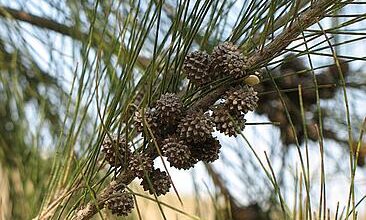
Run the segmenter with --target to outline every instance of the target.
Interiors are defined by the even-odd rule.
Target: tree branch
[[[7,18],[11,18],[28,23],[41,28],[45,28],[59,33],[73,38],[81,41],[87,39],[88,35],[79,31],[78,28],[74,27],[70,27],[63,24],[57,22],[53,20],[38,16],[22,11],[13,9],[8,7],[4,7],[0,6],[0,16],[3,17]]]
[[[126,172],[128,173],[122,173],[117,177],[115,181],[113,181],[99,193],[95,201],[91,201],[89,202],[84,206],[80,207],[80,209],[76,211],[76,212],[73,217],[72,215],[72,220],[86,220],[91,218],[100,210],[104,208],[106,202],[109,198],[110,195],[115,191],[119,189],[122,189],[127,185],[132,182],[135,177],[131,172]]]
[[[270,43],[260,51],[258,51],[249,56],[247,66],[253,68],[266,63],[273,58],[290,44],[302,31],[315,23],[323,17],[328,7],[338,2],[333,0],[318,0],[308,9],[304,12],[293,22],[291,26],[286,29]],[[118,181],[110,184],[99,194],[96,202],[92,201],[87,204],[76,212],[72,219],[75,220],[84,220],[89,219],[97,213],[99,209],[103,208],[105,203],[106,195],[111,192],[111,190],[119,184],[128,184],[134,179],[131,176],[126,178],[125,174],[118,176]],[[204,97],[191,106],[190,111],[200,109],[206,110],[230,88],[227,84],[215,90]],[[237,81],[233,81],[231,85],[235,84]]]
[[[338,2],[333,0],[318,0],[310,6],[310,8],[300,15],[298,19],[289,27],[279,35],[269,44],[262,50],[253,54],[248,60],[247,66],[251,67],[256,66],[267,62],[275,57],[275,55],[284,50],[301,32],[321,19],[326,12],[326,10],[329,6],[334,4]]]
[[[246,66],[247,66],[246,70],[254,69],[259,66],[269,62],[272,59],[279,53],[283,51],[301,32],[321,19],[326,12],[326,9],[330,6],[338,2],[333,0],[318,0],[308,9],[304,12],[293,22],[291,26],[286,29],[279,35],[270,43],[261,50],[256,52],[249,56]],[[192,107],[193,110],[202,109],[207,110],[210,106],[216,102],[230,87],[226,84],[213,91],[195,103]],[[238,82],[232,81],[231,84],[232,85]]]
[[[68,36],[72,38],[81,42],[85,42],[88,41],[89,34],[81,32],[79,28],[75,26],[68,26],[55,21],[54,20],[31,14],[24,11],[14,9],[7,7],[0,6],[0,17],[10,18],[28,23],[37,27],[46,29],[54,31],[63,35]],[[105,41],[99,34],[93,34],[92,43],[93,47],[97,48],[103,45],[110,45],[110,43]],[[144,57],[139,57],[137,61],[140,66],[145,67],[149,64],[150,60]],[[121,45],[117,45],[115,48],[119,49]],[[118,51],[114,51],[114,53],[118,53]]]

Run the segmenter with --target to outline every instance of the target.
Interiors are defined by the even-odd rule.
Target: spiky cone
[[[213,124],[209,116],[208,115],[201,112],[193,112],[195,113],[190,113],[185,116],[181,121],[178,126],[178,131],[181,139],[187,142],[188,143],[195,143],[204,142],[207,138],[211,137],[211,133],[213,132]]]
[[[128,161],[129,158],[131,153],[129,146],[124,138],[120,136],[114,135],[113,134],[110,138],[107,134],[102,144],[102,151],[105,155],[105,159],[111,166],[115,167],[119,167],[121,166]]]
[[[230,111],[231,112],[237,112],[238,114],[241,112],[246,113],[249,111],[254,111],[258,104],[257,104],[259,99],[257,95],[257,93],[253,88],[248,86],[245,86],[241,88],[234,88],[226,92],[225,99],[225,105]]]
[[[192,157],[189,147],[181,140],[180,140],[176,137],[172,137],[165,139],[163,142],[162,150],[162,154],[167,157],[167,159],[170,164],[170,166],[174,167],[178,169],[182,169],[186,170],[192,168],[197,161],[196,159]]]
[[[242,114],[230,114],[229,110],[223,106],[219,106],[213,110],[213,114],[212,115],[213,121],[216,127],[216,130],[229,136],[234,136],[236,137],[238,132],[242,131],[244,129],[246,120],[244,119],[244,115]]]
[[[127,216],[130,212],[131,214],[133,207],[134,209],[134,200],[132,195],[124,191],[115,191],[108,197],[110,198],[106,201],[106,205],[109,210],[111,210],[112,214],[119,216]]]
[[[216,138],[212,137],[211,137],[204,142],[199,144],[196,144],[191,147],[191,152],[193,157],[200,161],[203,161],[209,163],[209,162],[213,162],[219,158],[219,156],[221,145],[219,141]]]
[[[165,127],[167,126],[171,127],[172,125],[173,127],[178,124],[179,120],[182,116],[183,110],[184,110],[183,106],[183,102],[181,100],[176,94],[172,93],[167,93],[163,95],[162,95],[159,100],[156,101],[155,105],[155,109],[156,115],[159,119],[158,123],[159,123]]]
[[[160,171],[159,167],[158,169],[153,170],[149,175],[147,179],[146,176],[141,183],[141,186],[142,184],[144,190],[149,192],[150,194],[154,194],[154,191],[158,197],[160,195],[165,195],[169,190],[171,186],[170,178],[169,177],[165,171]]]
[[[135,176],[139,178],[143,178],[145,175],[145,173],[150,173],[153,169],[153,161],[151,157],[149,155],[145,154],[135,154],[130,157],[130,158],[127,169],[131,171]]]
[[[211,63],[211,61],[210,57],[206,52],[202,51],[195,51],[190,53],[185,57],[185,58],[183,66],[183,70],[189,80],[195,85],[199,87],[209,83],[217,77],[209,71]]]
[[[224,42],[215,47],[211,55],[212,70],[218,75],[222,76],[220,77],[230,76],[237,79],[240,78],[245,77],[247,74],[245,70],[246,66],[246,60],[239,50],[237,46],[230,42]]]
[[[148,109],[143,116],[139,111],[135,111],[134,119],[134,123],[135,127],[138,132],[142,132],[143,134],[147,134],[148,137],[151,137],[150,131],[152,132],[155,138],[160,138],[165,132],[165,127],[162,127],[160,123],[159,122],[160,119],[157,114],[156,110]]]

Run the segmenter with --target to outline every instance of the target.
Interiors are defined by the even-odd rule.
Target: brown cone
[[[215,138],[211,137],[211,138],[206,140],[204,143],[198,144],[195,145],[191,147],[192,156],[198,160],[201,161],[208,162],[206,163],[212,162],[218,159],[219,157],[220,150],[221,146],[220,142]]]
[[[183,104],[181,100],[176,94],[172,93],[167,93],[163,95],[162,95],[159,100],[158,99],[155,105],[156,113],[156,114],[159,119],[158,123],[161,125],[168,126],[173,126],[177,125],[178,122],[182,115],[183,111]]]
[[[161,195],[165,195],[169,190],[171,185],[169,177],[166,173],[165,171],[160,171],[159,167],[158,169],[153,170],[149,175],[149,179],[148,179],[145,177],[141,183],[142,186],[145,191],[149,191],[150,194],[153,194],[155,190],[155,192],[157,196]],[[151,185],[149,183],[150,181]]]
[[[131,194],[124,192],[125,191],[119,192],[116,191],[111,194],[109,199],[106,201],[106,205],[109,210],[111,210],[112,214],[114,214],[118,216],[127,216],[130,212],[131,214],[133,207],[134,209],[134,202],[133,197]]]
[[[115,135],[112,135],[111,138],[107,135],[106,135],[104,140],[102,144],[102,151],[105,155],[105,159],[111,166],[118,167],[122,166],[127,161],[130,156],[131,153],[128,145],[126,141],[123,137]]]
[[[231,136],[237,136],[237,133],[243,130],[245,126],[245,122],[244,115],[242,114],[230,114],[229,110],[223,106],[218,106],[213,112],[212,117],[217,130],[226,135]]]
[[[239,50],[238,47],[230,42],[224,42],[215,47],[211,55],[212,64],[212,68],[215,73],[221,77],[230,76],[237,79],[247,76],[245,69],[246,60]]]
[[[188,143],[195,143],[204,142],[207,138],[211,137],[211,133],[213,132],[213,124],[210,119],[208,115],[201,112],[195,112],[197,113],[192,113],[185,116],[181,121],[178,126],[178,130],[180,135],[180,138]]]
[[[184,142],[175,137],[170,137],[172,138],[168,138],[163,141],[162,151],[164,156],[166,156],[170,164],[170,166],[174,167],[178,169],[189,169],[194,166],[194,165],[197,161],[191,156],[191,154],[190,150],[188,146],[184,144]]]
[[[211,62],[210,57],[206,52],[198,51],[194,51],[196,52],[189,53],[185,58],[183,66],[183,70],[186,74],[188,79],[195,85],[199,87],[209,83],[215,79],[215,76],[210,73],[209,70]]]
[[[136,154],[132,155],[130,160],[128,164],[128,170],[135,174],[136,177],[143,178],[145,174],[151,172],[153,169],[153,161],[151,157],[145,154]]]
[[[257,106],[257,104],[259,99],[257,95],[257,91],[256,93],[253,88],[248,86],[244,86],[243,88],[235,88],[227,92],[225,97],[225,105],[230,111],[231,112],[236,112],[240,113],[241,112],[246,113],[249,111],[254,111]]]
[[[152,131],[158,131],[159,127],[158,120],[159,122],[159,118],[157,116],[156,112],[152,111],[150,110],[152,109],[148,109],[143,116],[142,114],[138,111],[135,112],[134,119],[134,124],[138,132],[144,132],[144,124],[145,126],[144,119],[149,126]],[[148,132],[148,130],[146,127],[146,131]]]

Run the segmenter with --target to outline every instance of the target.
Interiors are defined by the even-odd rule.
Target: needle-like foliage
[[[206,219],[205,213],[187,213],[181,208],[160,201],[159,195],[170,191],[181,202],[181,196],[168,165],[186,170],[199,161],[211,162],[219,158],[213,165],[206,164],[208,188],[217,218],[239,220],[250,213],[253,219],[357,219],[365,194],[357,182],[366,160],[365,122],[366,68],[365,43],[366,3],[358,0],[248,0],[160,1],[120,0],[106,1],[0,0],[0,196],[0,219],[71,219],[112,218],[111,212],[127,216],[133,206],[137,210],[128,217],[142,219],[144,208],[131,202],[137,198],[154,200],[161,219],[168,219],[165,207],[191,219]],[[135,178],[129,171],[134,170],[151,196],[142,195],[130,185]],[[340,187],[335,179],[344,178],[348,180]],[[155,169],[152,160],[162,162],[162,167]],[[343,195],[333,196],[336,187],[343,191]],[[218,139],[211,135],[215,122]],[[241,91],[247,90],[250,85],[251,97]],[[173,145],[180,148],[175,151],[166,147]],[[175,140],[168,145],[166,140]],[[203,192],[197,189],[196,196]]]

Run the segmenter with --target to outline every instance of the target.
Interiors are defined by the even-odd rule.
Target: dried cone
[[[128,145],[126,141],[123,137],[115,135],[112,135],[110,138],[107,134],[102,144],[102,151],[105,155],[105,159],[111,166],[118,167],[122,166],[128,159],[131,153]]]
[[[210,82],[214,80],[215,76],[212,75],[209,70],[211,62],[210,57],[206,52],[200,51],[194,51],[196,52],[189,53],[185,58],[183,66],[183,70],[186,74],[188,79],[195,85],[199,87],[209,83]]]
[[[174,167],[178,169],[184,169],[186,170],[192,168],[197,161],[192,157],[190,150],[188,146],[184,144],[184,142],[175,137],[170,137],[172,138],[168,138],[163,141],[162,151],[164,156],[166,156],[170,164],[170,166]]]
[[[169,191],[171,184],[169,177],[166,173],[165,171],[160,171],[159,167],[158,169],[153,170],[149,175],[149,179],[144,178],[142,182],[141,183],[142,186],[145,191],[149,191],[150,194],[153,194],[155,190],[155,192],[157,196],[162,195],[164,195]]]
[[[185,118],[183,118],[178,126],[178,130],[180,135],[180,138],[188,143],[195,143],[204,142],[207,138],[211,137],[211,133],[213,132],[213,124],[210,119],[208,115],[201,112],[195,112],[197,113],[193,113],[187,114]]]
[[[211,55],[212,64],[212,68],[215,73],[223,77],[229,75],[236,79],[241,78],[247,75],[245,68],[246,61],[243,55],[239,51],[238,47],[230,42],[224,42],[215,47]]]
[[[215,138],[211,137],[212,138],[208,139],[203,143],[194,145],[191,149],[192,155],[195,158],[200,161],[203,161],[208,163],[217,160],[219,157],[220,150],[221,146],[220,142]]]
[[[156,114],[159,119],[160,120],[158,122],[162,125],[169,126],[173,126],[177,125],[178,122],[182,115],[183,111],[183,104],[181,100],[176,94],[172,93],[167,93],[163,95],[162,95],[159,100],[158,99],[155,105],[156,113]]]
[[[112,214],[114,214],[118,216],[127,216],[130,212],[131,214],[133,207],[134,209],[134,203],[133,196],[123,191],[122,192],[116,191],[112,193],[109,198],[106,202],[106,206],[111,210]]]
[[[149,127],[150,128],[146,127],[145,130],[148,134],[150,129],[152,131],[156,134],[159,135],[162,133],[160,129],[161,127],[159,123],[159,117],[157,116],[157,112],[150,109],[148,109],[143,116],[139,113],[141,112],[136,111],[134,117],[134,124],[138,132],[144,132],[144,129],[145,125],[148,125]],[[144,122],[144,118],[146,122],[146,124]]]
[[[214,109],[212,116],[215,125],[217,130],[226,135],[230,136],[234,136],[236,137],[238,132],[242,131],[244,129],[246,120],[244,119],[244,115],[242,114],[230,114],[229,110],[223,106],[219,106],[218,108]]]
[[[256,93],[253,88],[248,86],[245,86],[242,88],[233,89],[227,92],[225,98],[225,104],[228,109],[232,112],[236,112],[240,113],[241,112],[246,113],[249,111],[254,111],[257,106],[257,103],[259,99],[257,95],[257,91]]]
[[[143,178],[145,175],[145,173],[148,173],[152,171],[153,169],[153,161],[151,157],[149,155],[145,154],[136,154],[132,155],[128,164],[128,170],[135,174],[136,177]]]

